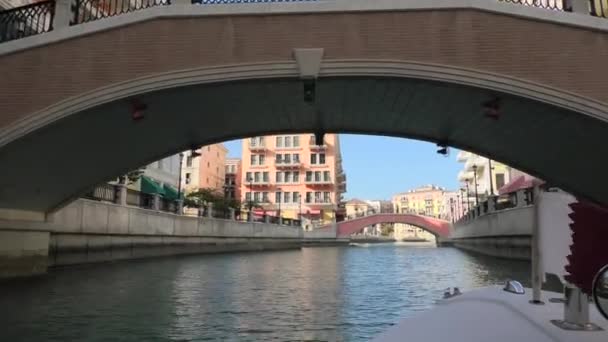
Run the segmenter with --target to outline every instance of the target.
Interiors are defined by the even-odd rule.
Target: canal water
[[[41,277],[0,282],[0,341],[262,341],[367,341],[400,319],[431,308],[441,296],[445,288],[457,286],[464,290],[503,283],[508,277],[526,281],[529,276],[529,265],[525,263],[471,255],[455,249],[388,244],[355,247],[307,248],[289,251],[162,258],[59,269]]]

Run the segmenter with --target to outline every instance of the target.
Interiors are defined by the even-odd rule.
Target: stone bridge
[[[400,223],[412,225],[423,229],[431,233],[437,237],[444,238],[449,238],[451,227],[451,223],[447,221],[431,217],[413,214],[375,214],[350,220],[339,222],[337,224],[337,234],[339,238],[344,238],[361,231],[366,227],[377,224],[386,223]]]
[[[69,0],[51,0],[30,6],[47,6],[49,26],[29,24],[27,31],[12,32],[19,36],[43,26],[44,33],[0,43],[0,208],[13,217],[41,217],[65,205],[95,185],[157,159],[197,146],[243,137],[284,132],[320,132],[375,134],[419,139],[472,151],[528,172],[579,196],[608,204],[608,187],[604,184],[608,150],[608,68],[603,67],[608,57],[608,20],[589,14],[588,1],[576,0],[563,7],[561,1],[535,1],[537,7],[490,0],[436,0],[414,1],[378,0],[341,0],[203,5],[181,0],[134,2],[125,8],[95,8],[92,1],[82,0],[75,8]]]

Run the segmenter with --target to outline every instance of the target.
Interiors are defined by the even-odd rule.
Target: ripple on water
[[[288,341],[366,341],[402,318],[431,308],[447,287],[459,286],[463,289],[501,283],[507,278],[527,279],[528,266],[524,263],[508,262],[472,256],[451,248],[421,248],[386,245],[367,248],[310,248],[294,251],[155,259],[59,270],[43,277],[0,283],[0,322],[4,323],[0,335],[1,341],[207,341],[254,341],[265,340]]]

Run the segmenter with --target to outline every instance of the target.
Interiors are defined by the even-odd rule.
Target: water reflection
[[[529,264],[466,254],[452,248],[420,248],[391,245],[365,247],[306,248],[301,250],[248,254],[215,255],[151,260],[57,270],[44,277],[0,283],[1,320],[6,328],[0,331],[0,340],[14,341],[55,340],[121,341],[140,340],[152,341],[253,340],[346,340],[350,341],[367,340],[401,318],[432,307],[447,287],[459,286],[464,290],[492,284],[501,284],[507,279],[517,279],[526,283],[529,276]]]

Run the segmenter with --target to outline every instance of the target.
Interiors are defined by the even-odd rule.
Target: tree
[[[214,189],[210,188],[203,188],[189,193],[185,196],[184,205],[188,207],[199,208],[205,205],[209,204],[213,205],[214,210],[222,211],[226,211],[231,208],[238,209],[242,206],[239,200],[230,198],[225,198],[224,194]]]

